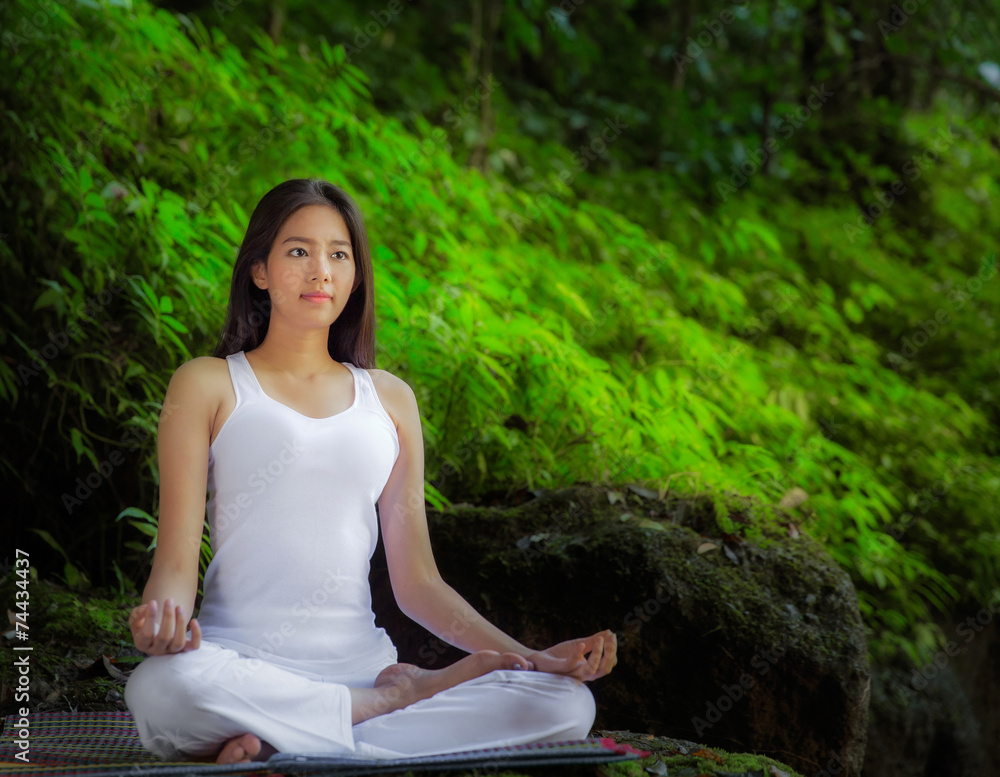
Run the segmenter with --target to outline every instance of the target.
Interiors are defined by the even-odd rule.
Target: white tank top
[[[226,358],[236,397],[235,407],[209,448],[207,507],[213,556],[203,580],[203,600],[198,616],[204,638],[252,657],[335,682],[371,684],[380,670],[397,661],[396,650],[386,632],[374,624],[368,574],[379,534],[375,506],[400,452],[395,425],[380,402],[369,372],[343,361],[354,377],[354,402],[346,411],[322,419],[305,416],[265,394],[242,350]]]

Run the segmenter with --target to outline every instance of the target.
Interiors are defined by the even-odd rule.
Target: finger
[[[200,646],[201,636],[201,632],[200,625],[196,618],[192,618],[190,622],[192,635],[190,646],[190,649],[196,649]]]
[[[174,608],[176,615],[174,629],[174,636],[170,643],[173,650],[178,651],[182,650],[186,640],[186,621],[182,605],[176,605]]]
[[[159,632],[156,642],[161,649],[165,649],[174,637],[174,611],[172,599],[168,598],[164,603]]]
[[[617,662],[617,635],[613,632],[607,631],[607,637],[605,641],[605,647],[604,656],[599,667],[597,676],[599,677],[608,674]]]
[[[134,641],[137,648],[143,652],[148,653],[153,631],[153,620],[151,606],[147,603],[140,606],[141,617],[137,619],[136,625],[133,632],[135,636]]]
[[[155,638],[158,630],[158,621],[157,617],[158,611],[158,604],[156,600],[152,600],[149,604],[148,611],[149,615],[145,633],[147,639],[146,643],[148,647]]]
[[[588,679],[594,679],[604,653],[604,641],[603,637],[597,637],[595,645],[591,652],[586,666]]]

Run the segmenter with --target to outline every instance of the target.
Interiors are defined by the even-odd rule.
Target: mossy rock
[[[611,674],[590,684],[598,703],[597,727],[666,734],[702,741],[710,746],[772,755],[804,773],[820,771],[833,755],[844,765],[842,775],[859,775],[865,750],[870,676],[864,630],[851,580],[814,540],[773,520],[754,542],[721,529],[716,505],[708,500],[665,501],[622,490],[578,486],[546,493],[514,507],[486,508],[462,505],[445,512],[427,512],[436,560],[444,578],[495,624],[527,644],[540,647],[609,628],[619,635],[619,663]],[[378,620],[398,646],[401,660],[434,667],[446,665],[463,654],[416,626],[395,608],[381,552],[373,560],[373,601]],[[734,513],[729,522],[739,528],[741,516]]]

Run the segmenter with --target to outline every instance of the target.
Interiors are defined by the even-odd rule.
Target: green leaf
[[[843,310],[846,318],[853,323],[858,324],[862,322],[864,318],[864,313],[860,306],[852,299],[848,298],[843,301]]]
[[[32,308],[33,312],[44,307],[54,307],[61,315],[65,310],[65,296],[61,289],[48,289],[41,294],[36,300]]]
[[[79,180],[81,193],[86,193],[93,189],[94,183],[89,171],[88,171],[86,167],[80,167]]]
[[[68,560],[68,556],[63,549],[47,530],[35,528],[29,528],[29,531],[32,531],[40,535],[46,543],[61,554],[64,558]]]
[[[189,329],[177,319],[169,315],[164,314],[161,319],[163,323],[178,332],[184,334],[189,333]]]
[[[63,266],[60,269],[61,274],[70,286],[79,294],[83,294],[84,288],[82,283],[67,267]]]
[[[77,455],[77,460],[85,456],[93,463],[95,468],[99,468],[99,464],[92,450],[87,444],[80,430],[74,427],[70,429],[71,444]]]
[[[126,517],[140,517],[146,519],[151,523],[155,523],[155,518],[147,512],[137,507],[128,507],[120,512],[116,517],[116,521]]]

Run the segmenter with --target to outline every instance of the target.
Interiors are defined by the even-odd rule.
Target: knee
[[[586,684],[565,678],[573,684],[567,688],[563,711],[567,728],[565,739],[584,739],[589,735],[596,717],[596,704],[593,694]]]
[[[129,677],[124,690],[124,697],[127,706],[134,716],[146,718],[155,713],[163,714],[169,710],[184,706],[192,698],[193,678],[190,673],[179,671],[177,665],[179,656],[164,655],[148,657],[138,664]]]
[[[570,677],[559,675],[530,673],[522,676],[531,680],[536,692],[535,703],[539,705],[539,711],[551,725],[557,726],[558,730],[549,735],[549,739],[584,739],[590,734],[596,715],[596,703],[592,693],[587,685]]]
[[[178,671],[177,662],[178,656],[150,656],[140,663],[129,676],[123,694],[126,705],[133,718],[141,742],[146,749],[164,759],[175,760],[184,756],[177,746],[197,704],[197,683],[192,674]]]

